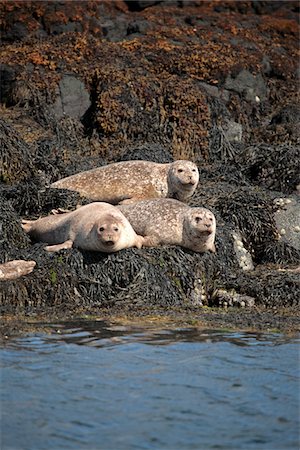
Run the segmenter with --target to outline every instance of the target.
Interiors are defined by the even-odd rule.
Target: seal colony
[[[149,161],[133,160],[135,161],[122,161],[79,173],[52,183],[50,187],[70,190],[79,192],[81,196],[94,200],[115,204],[122,203],[133,203],[145,199],[170,197],[185,202],[192,196],[199,182],[199,173],[196,164],[190,161],[184,160],[178,160],[171,163],[162,164]]]
[[[208,251],[215,253],[215,244],[216,222],[214,214],[208,209],[201,207],[191,207],[181,202],[174,199],[155,199],[142,201],[131,205],[120,205],[118,208],[130,222],[136,232],[144,236],[144,246],[177,245],[187,248],[200,253]]]
[[[109,204],[102,202],[96,202],[81,207],[74,211],[45,217],[33,221],[23,220],[22,225],[23,230],[34,240],[44,242],[50,244],[44,248],[49,252],[54,252],[64,249],[68,249],[74,246],[84,250],[99,251],[107,253],[115,252],[125,248],[134,247],[141,248],[144,240],[142,236],[137,235],[128,221],[120,211],[115,207]]]

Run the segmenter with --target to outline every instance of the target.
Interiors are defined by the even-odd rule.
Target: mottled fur
[[[111,164],[76,174],[53,183],[50,187],[57,188],[61,188],[79,192],[81,195],[93,200],[108,202],[113,204],[124,203],[132,203],[144,199],[169,197],[184,201],[193,195],[199,180],[199,175],[197,166],[192,162],[183,160],[179,160],[172,163],[163,164],[147,161],[137,161],[125,161]]]
[[[141,235],[145,236],[144,246],[175,245],[179,245],[197,252],[201,252],[210,251],[215,252],[215,245],[216,221],[212,212],[206,208],[198,207],[190,207],[179,201],[172,199],[155,199],[142,201],[132,205],[120,205],[118,207],[127,218],[136,232]]]

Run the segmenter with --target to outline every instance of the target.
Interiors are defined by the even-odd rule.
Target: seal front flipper
[[[63,249],[67,249],[72,248],[74,242],[72,241],[74,240],[68,240],[63,243],[54,245],[49,245],[45,247],[45,250],[49,252],[56,252]]]
[[[212,245],[208,247],[208,250],[212,252],[212,253],[216,253],[216,248],[214,243],[212,243]]]
[[[137,235],[136,234],[136,238],[134,246],[139,249],[141,249],[144,245],[145,247],[145,238],[143,236]]]
[[[144,239],[143,246],[148,247],[157,247],[161,245],[160,241],[159,236],[155,235],[148,235],[150,236],[145,236]]]

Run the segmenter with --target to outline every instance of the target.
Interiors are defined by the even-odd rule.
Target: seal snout
[[[112,240],[108,240],[103,242],[106,246],[111,247],[115,245],[115,242]]]

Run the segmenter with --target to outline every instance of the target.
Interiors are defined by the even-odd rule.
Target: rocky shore
[[[0,264],[16,258],[37,261],[33,272],[16,280],[0,282],[0,302],[5,330],[25,318],[42,318],[86,316],[141,318],[160,317],[180,323],[232,328],[292,331],[299,329],[300,275],[300,246],[299,45],[298,2],[290,1],[110,1],[100,0],[81,2],[0,2],[2,33],[0,76]],[[85,252],[73,249],[51,254],[45,252],[42,244],[32,243],[21,228],[21,218],[31,219],[49,214],[53,208],[73,209],[90,201],[70,191],[49,188],[52,182],[69,175],[112,162],[132,159],[143,159],[164,163],[179,159],[190,159],[198,165],[200,176],[199,186],[188,204],[210,208],[217,218],[216,254],[200,254],[178,247],[128,249],[112,254]]]

